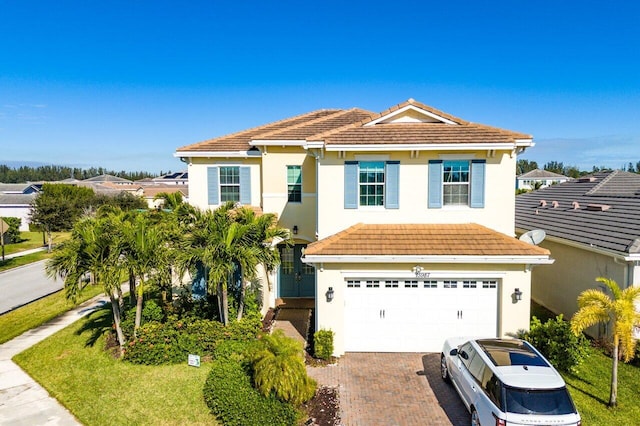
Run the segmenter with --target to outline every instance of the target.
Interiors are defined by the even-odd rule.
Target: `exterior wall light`
[[[327,302],[331,302],[333,300],[334,296],[334,292],[333,287],[329,287],[326,293],[326,298]]]
[[[515,288],[515,290],[513,294],[514,303],[518,303],[517,302],[522,300],[522,292],[519,288]]]
[[[293,234],[296,235],[298,234],[298,226],[296,225],[294,225],[292,229]]]

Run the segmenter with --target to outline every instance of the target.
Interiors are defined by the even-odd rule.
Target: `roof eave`
[[[246,151],[176,151],[173,155],[174,157],[183,158],[210,158],[214,157],[233,158],[239,158],[260,157],[261,153],[258,151],[254,152]]]
[[[448,150],[452,151],[475,150],[512,150],[517,146],[512,143],[489,143],[467,144],[456,143],[454,144],[425,144],[407,143],[405,144],[327,144],[325,147],[326,151],[417,151],[437,151]]]
[[[438,255],[313,255],[305,254],[302,261],[309,264],[318,263],[409,263],[417,262],[426,263],[436,263],[441,264],[445,263],[468,264],[484,264],[488,263],[495,264],[550,264],[554,263],[555,259],[551,259],[548,255],[532,255],[492,256]]]

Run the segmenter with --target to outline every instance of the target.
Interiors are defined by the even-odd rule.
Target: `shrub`
[[[333,341],[334,337],[334,332],[330,330],[318,330],[314,335],[314,348],[315,356],[321,359],[328,360],[333,355],[334,347]]]
[[[172,364],[186,362],[188,354],[197,354],[204,357],[215,357],[216,348],[225,341],[240,342],[234,350],[239,350],[245,347],[240,343],[254,341],[260,328],[260,320],[244,320],[230,323],[227,327],[217,321],[188,318],[179,318],[171,315],[164,324],[153,320],[144,324],[137,330],[137,338],[130,341],[126,347],[124,359],[132,363],[149,365]],[[122,324],[130,322],[130,315]],[[228,348],[227,353],[233,351]]]
[[[581,334],[577,336],[571,331],[570,323],[564,320],[562,315],[558,315],[555,319],[549,319],[543,324],[538,318],[534,316],[531,322],[530,331],[523,334],[523,338],[528,341],[533,345],[559,370],[566,372],[572,372],[588,357],[590,345],[587,339]]]
[[[289,404],[280,401],[272,396],[266,397],[260,394],[251,384],[251,378],[241,362],[233,359],[221,359],[215,362],[207,379],[203,390],[205,402],[211,411],[222,424],[232,426],[254,425],[258,426],[283,425],[296,425],[299,416],[294,407]]]
[[[253,356],[254,382],[258,390],[265,396],[274,395],[280,400],[298,405],[312,398],[316,388],[316,382],[308,376],[304,362],[302,344],[294,339],[285,336],[282,330],[277,330],[271,335],[266,335],[261,339],[260,346]]]

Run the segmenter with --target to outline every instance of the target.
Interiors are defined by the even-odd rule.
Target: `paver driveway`
[[[339,387],[342,424],[347,426],[382,425],[470,425],[470,417],[453,387],[441,381],[439,369],[439,354],[393,353],[346,353],[335,366],[321,367],[308,367],[309,374],[321,385]]]

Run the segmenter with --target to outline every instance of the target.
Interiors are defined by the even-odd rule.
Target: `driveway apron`
[[[340,395],[341,424],[351,426],[380,425],[470,425],[470,416],[453,387],[440,379],[439,362],[440,355],[436,353],[425,354],[413,353],[348,353],[339,359],[338,365],[323,367],[308,367],[309,375],[317,380],[320,385],[337,387]]]

